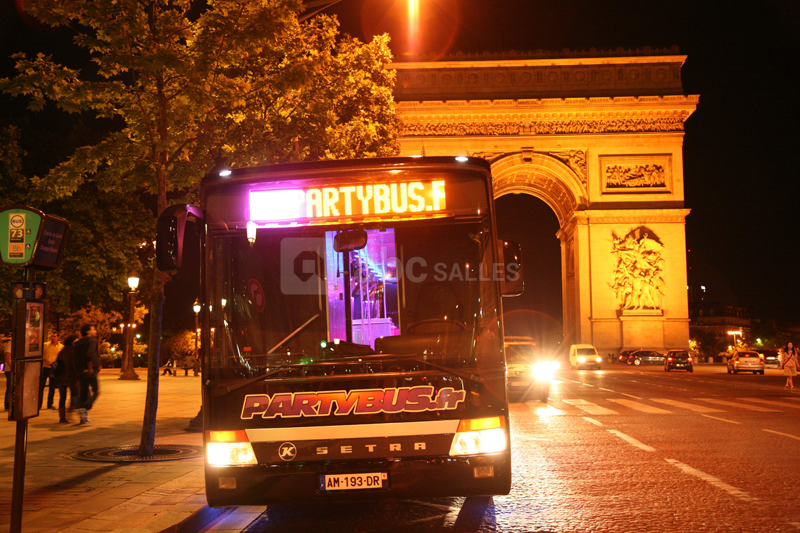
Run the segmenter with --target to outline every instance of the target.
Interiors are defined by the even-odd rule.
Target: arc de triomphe
[[[492,163],[496,196],[528,193],[546,202],[559,218],[562,265],[562,290],[565,343],[592,343],[603,353],[624,348],[687,348],[689,336],[685,227],[682,147],[685,121],[695,110],[699,97],[682,93],[681,68],[686,58],[674,49],[660,50],[632,50],[488,55],[460,55],[432,62],[394,63],[397,74],[395,98],[402,123],[401,155],[467,155],[483,157]]]

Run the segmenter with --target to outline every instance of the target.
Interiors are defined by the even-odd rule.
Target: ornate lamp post
[[[135,310],[135,302],[136,290],[139,284],[139,274],[134,270],[129,273],[128,278],[128,285],[131,290],[129,294],[129,321],[125,338],[125,344],[122,373],[119,379],[126,380],[140,380],[139,376],[135,371],[133,365]]]
[[[199,357],[198,344],[199,330],[200,332],[199,325],[199,313],[201,309],[201,305],[198,298],[196,299],[193,305],[193,310],[195,314],[195,358]]]

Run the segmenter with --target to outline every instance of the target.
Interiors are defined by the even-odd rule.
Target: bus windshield
[[[207,242],[207,283],[211,326],[210,375],[211,380],[236,379],[260,376],[276,368],[363,357],[374,361],[412,357],[432,358],[449,368],[476,368],[479,352],[488,350],[500,356],[501,344],[497,334],[486,334],[481,342],[481,332],[496,332],[498,309],[497,277],[504,274],[494,263],[494,245],[488,216],[475,216],[459,220],[452,218],[334,225],[258,228],[251,243],[243,230],[210,232]],[[366,233],[366,244],[360,249],[347,249],[337,245],[337,236],[354,230]]]

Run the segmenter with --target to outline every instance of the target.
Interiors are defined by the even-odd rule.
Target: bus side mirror
[[[197,223],[202,222],[202,212],[198,207],[188,204],[177,204],[167,208],[159,217],[157,223],[156,252],[156,262],[158,270],[162,272],[176,272],[181,268],[185,228],[188,216],[193,215]]]
[[[367,246],[368,237],[367,232],[362,229],[357,229],[353,230],[346,230],[336,234],[334,238],[334,248],[336,252],[348,252],[362,249]]]
[[[502,250],[502,254],[504,261],[504,271],[505,277],[503,281],[503,286],[502,295],[508,297],[521,295],[524,290],[524,275],[521,250],[520,244],[514,241],[501,241]]]

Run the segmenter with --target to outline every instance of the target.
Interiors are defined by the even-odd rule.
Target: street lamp
[[[201,305],[198,298],[196,299],[193,305],[193,310],[195,314],[195,355],[196,359],[199,355],[198,346],[198,339],[200,330],[199,327],[199,313],[201,309]]]
[[[140,279],[138,273],[133,269],[128,276],[128,285],[130,289],[129,296],[129,321],[125,339],[125,347],[123,356],[122,373],[119,379],[126,380],[140,380],[139,376],[135,371],[133,365],[134,337],[135,321],[135,298]]]
[[[740,343],[742,340],[742,331],[740,330],[731,330],[726,332],[728,333],[726,334],[734,336],[733,337],[733,344],[735,348],[737,346],[736,335],[740,335]]]

